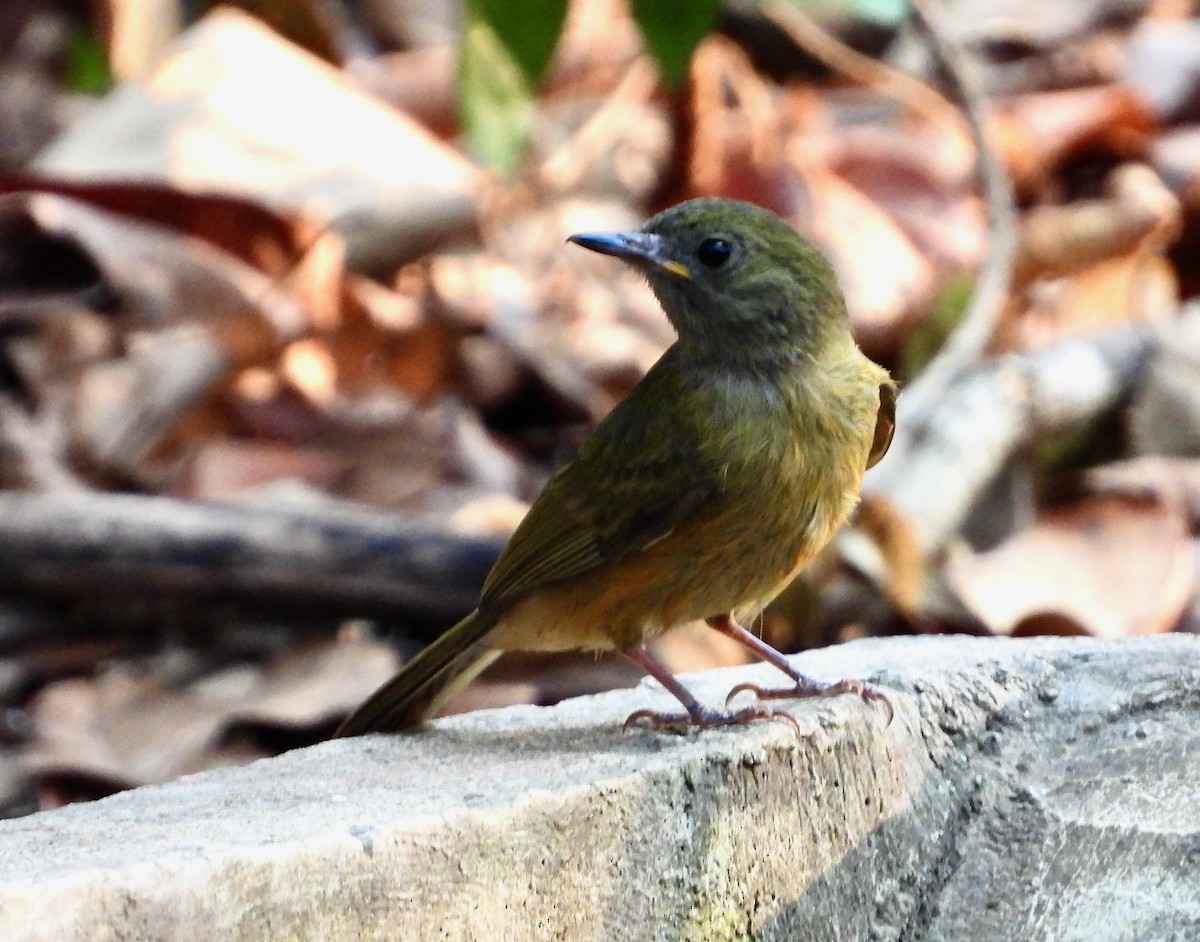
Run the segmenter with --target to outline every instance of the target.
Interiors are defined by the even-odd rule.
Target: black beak
[[[635,231],[633,232],[583,233],[572,235],[567,240],[595,252],[616,257],[643,268],[655,268],[685,279],[690,279],[690,273],[686,266],[668,256],[663,239],[655,234]]]

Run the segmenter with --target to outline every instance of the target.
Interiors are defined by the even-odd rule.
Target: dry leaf
[[[116,215],[164,227],[198,238],[238,258],[268,275],[281,275],[291,270],[310,247],[335,235],[301,213],[284,213],[271,210],[249,199],[213,192],[191,192],[167,184],[147,181],[115,180],[100,182],[77,181],[68,177],[28,174],[0,180],[0,193],[48,193],[89,205]]]
[[[396,671],[398,659],[387,645],[354,637],[303,645],[284,654],[264,671],[247,666],[227,669],[177,689],[165,685],[158,671],[117,666],[102,673],[94,680],[73,679],[50,685],[36,697],[31,709],[36,736],[24,757],[25,767],[37,778],[44,804],[95,796],[233,762],[243,763],[267,754],[263,748],[244,741],[227,742],[230,730],[266,729],[308,730],[310,743]]]
[[[616,204],[567,201],[532,219],[509,220],[505,232],[522,228],[535,234],[527,236],[527,247],[518,248],[523,270],[509,264],[475,267],[461,296],[477,298],[492,296],[493,304],[486,327],[490,336],[508,348],[554,390],[596,419],[607,413],[649,369],[673,339],[673,332],[641,276],[624,266],[614,268],[610,260],[561,244],[564,237],[572,232],[635,229],[642,220]],[[450,293],[438,285],[450,279],[434,270],[434,290],[446,297]]]
[[[920,252],[940,267],[940,274],[976,270],[984,257],[987,227],[983,204],[973,193],[973,181],[969,176],[944,170],[930,156],[930,149],[943,144],[932,135],[894,128],[844,134],[831,143],[830,168],[887,213]]]
[[[987,552],[975,553],[961,546],[951,553],[946,566],[947,579],[965,603],[995,632],[1006,635],[1031,616],[1054,615],[1074,620],[1093,636],[1109,638],[1170,631],[1178,621],[1190,597],[1197,567],[1182,508],[1163,501],[1110,495],[1090,497],[1041,514],[1035,524]]]
[[[1174,267],[1161,255],[1137,252],[1096,263],[1069,278],[1040,282],[1027,290],[1028,306],[1021,314],[1002,325],[992,346],[993,351],[1041,349],[1056,340],[1097,331],[1124,323],[1146,320],[1165,321],[1178,309],[1179,290]]]
[[[79,454],[100,470],[136,480],[153,476],[147,460],[157,448],[168,453],[172,435],[182,435],[181,419],[195,411],[238,366],[271,359],[283,343],[302,334],[310,326],[305,310],[255,269],[207,241],[97,208],[94,204],[44,191],[0,196],[0,256],[9,270],[9,309],[41,329],[23,340],[27,358],[42,344],[43,378],[30,384],[46,398],[61,396],[75,402],[71,434]],[[80,304],[95,304],[97,292],[110,297],[109,333],[90,340],[78,328],[101,325],[93,315],[77,314]],[[78,274],[41,284],[36,273],[45,270]],[[211,428],[221,423],[212,411],[198,427]],[[88,288],[71,292],[72,278]],[[49,330],[57,324],[69,324],[69,332]]]
[[[202,754],[218,741],[230,703],[217,697],[201,698],[164,688],[158,681],[143,672],[117,667],[104,672],[95,681],[69,680],[53,684],[41,691],[31,707],[36,737],[25,757],[26,766],[38,777],[83,778],[108,783],[110,791],[169,779],[205,767]]]
[[[1036,278],[1069,274],[1110,258],[1129,255],[1156,229],[1159,220],[1154,213],[1122,201],[1111,200],[1081,200],[1062,205],[1042,205],[1031,210],[1022,217],[1014,280],[1020,285]]]
[[[1049,175],[1068,162],[1088,153],[1105,153],[1127,158],[1137,158],[1146,152],[1155,126],[1154,118],[1145,102],[1127,86],[1116,84],[1018,96],[999,104],[991,118],[989,130],[1001,150],[1004,162],[1019,190],[1029,190],[1045,183]]]
[[[400,666],[398,657],[389,645],[361,638],[351,632],[345,637],[294,646],[275,661],[261,675],[252,696],[246,697],[226,715],[226,722],[247,726],[315,729],[347,714],[395,673]]]
[[[260,441],[249,441],[232,438],[217,438],[205,442],[194,449],[186,462],[184,471],[170,492],[200,500],[223,500],[264,485],[281,481],[297,481],[330,493],[338,493],[353,466],[348,458],[337,455],[329,449]]]
[[[924,562],[918,536],[911,523],[889,501],[877,494],[864,494],[848,526],[839,531],[833,545],[840,560],[869,578],[902,614],[912,617],[918,610],[925,582]]]
[[[1189,529],[1193,532],[1200,532],[1200,457],[1180,458],[1149,456],[1112,463],[1091,469],[1083,475],[1083,486],[1089,493],[1126,495],[1143,499],[1150,498],[1180,507],[1186,512]]]
[[[410,119],[366,95],[328,65],[286,41],[258,21],[230,8],[219,8],[183,34],[170,53],[145,80],[125,84],[90,111],[40,155],[36,166],[41,172],[78,179],[129,179],[167,182],[186,190],[234,193],[286,211],[303,210],[332,225],[345,236],[357,268],[387,272],[445,238],[468,231],[473,223],[480,180],[475,167]]]
[[[866,353],[879,360],[892,358],[920,314],[924,313],[935,289],[933,267],[886,212],[881,207],[830,170],[805,159],[797,164],[811,195],[808,215],[797,224],[828,252],[841,280],[856,337]]]
[[[447,137],[459,130],[455,90],[456,48],[451,42],[384,53],[371,58],[355,57],[346,64],[346,72],[365,92],[415,119],[441,137]]]

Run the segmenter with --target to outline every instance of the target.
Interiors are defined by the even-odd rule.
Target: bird
[[[783,655],[745,627],[813,559],[854,510],[864,472],[886,454],[894,429],[898,386],[857,347],[834,267],[816,246],[775,213],[743,201],[702,196],[667,208],[634,231],[571,234],[567,242],[625,262],[643,273],[677,337],[631,392],[600,421],[574,457],[550,479],[505,546],[485,581],[477,608],[414,657],[343,722],[336,737],[419,728],[504,651],[619,651],[679,699],[683,713],[636,710],[624,725],[681,731],[786,717],[762,701],[852,693],[893,713],[884,693],[854,678],[827,684],[801,674]],[[721,709],[703,704],[648,650],[647,642],[676,627],[701,620],[783,671],[789,682],[775,689],[739,684]],[[734,694],[749,690],[757,696],[751,705],[729,709]]]

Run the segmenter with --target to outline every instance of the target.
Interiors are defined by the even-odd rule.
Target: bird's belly
[[[625,649],[688,622],[732,611],[747,619],[778,594],[826,543],[854,505],[854,490],[836,486],[821,494],[810,488],[747,512],[743,501],[729,500],[730,509],[704,515],[700,521],[682,526],[634,556],[559,584],[543,587],[516,604],[490,633],[486,643],[502,649],[543,650],[593,649],[598,650]]]

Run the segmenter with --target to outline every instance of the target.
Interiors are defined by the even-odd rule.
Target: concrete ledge
[[[802,726],[822,729],[819,743],[797,743],[785,723],[681,736],[619,732],[626,713],[667,696],[648,687],[571,701],[550,709],[516,708],[447,719],[421,735],[332,742],[242,768],[214,772],[0,825],[0,938],[7,940],[478,940],[771,939],[836,940],[1188,940],[1200,938],[1200,638],[1167,636],[1112,643],[1065,639],[1022,641],[938,638],[863,642],[802,656],[798,661],[818,677],[873,676],[897,691],[894,723],[851,697],[794,707]],[[737,679],[774,679],[767,668],[701,674],[689,680],[702,698],[716,702]]]

